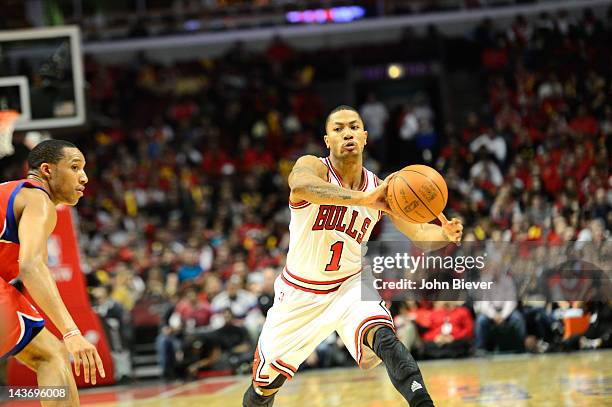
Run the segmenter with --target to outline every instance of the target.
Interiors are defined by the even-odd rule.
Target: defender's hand
[[[386,212],[391,212],[391,209],[388,204],[387,199],[387,194],[388,182],[386,178],[379,186],[372,190],[368,192],[364,192],[364,197],[362,201],[362,205],[376,210],[380,210]]]
[[[94,386],[96,383],[96,370],[98,370],[102,378],[105,378],[105,373],[102,361],[95,347],[82,336],[79,334],[74,336],[64,339],[64,343],[68,351],[72,356],[74,360],[75,370],[76,376],[80,376],[80,370],[81,362],[83,365],[84,379],[86,383],[89,383],[91,377],[91,382]]]
[[[454,243],[460,245],[461,240],[463,231],[463,226],[460,220],[456,218],[452,218],[450,222],[442,212],[438,217],[439,221],[440,219],[442,229],[445,236],[449,241]]]

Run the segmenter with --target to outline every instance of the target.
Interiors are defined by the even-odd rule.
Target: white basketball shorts
[[[295,280],[296,276],[290,281],[284,278],[288,270],[284,270],[282,275],[275,280],[275,298],[273,307],[269,310],[255,351],[253,370],[253,381],[260,386],[269,385],[280,373],[289,379],[293,377],[301,363],[335,330],[361,369],[367,370],[377,366],[381,361],[370,348],[363,345],[363,336],[369,327],[380,324],[394,328],[392,316],[382,300],[361,301],[361,272],[342,282],[336,290],[322,294],[308,289],[306,285],[315,283],[304,280],[304,288],[300,288],[300,282]]]

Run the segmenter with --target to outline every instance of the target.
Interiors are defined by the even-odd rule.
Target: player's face
[[[54,200],[60,203],[71,205],[75,205],[82,196],[88,179],[84,169],[85,163],[85,159],[82,153],[76,148],[64,148],[63,152],[64,156],[57,164],[51,165],[53,170],[49,179],[49,183]]]
[[[329,119],[326,128],[327,133],[324,138],[325,142],[331,153],[336,157],[343,157],[358,156],[362,154],[365,145],[367,141],[367,131],[364,130],[364,125],[357,112],[349,110],[342,110],[332,114]]]

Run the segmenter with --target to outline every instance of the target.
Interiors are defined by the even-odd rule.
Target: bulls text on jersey
[[[335,230],[344,233],[361,244],[364,237],[367,233],[368,229],[373,221],[368,217],[360,217],[359,212],[353,209],[351,214],[347,214],[348,208],[344,206],[330,205],[320,205],[319,210],[312,227],[312,231]]]

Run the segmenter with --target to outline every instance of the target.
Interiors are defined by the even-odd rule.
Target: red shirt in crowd
[[[175,311],[180,314],[182,320],[186,321],[194,318],[196,326],[205,326],[210,323],[210,319],[212,312],[209,302],[197,301],[195,304],[191,301],[187,299],[183,299],[178,302],[175,308]]]
[[[439,308],[432,311],[430,315],[430,326],[427,332],[423,336],[424,341],[433,341],[439,334],[450,334],[456,340],[472,337],[474,325],[472,316],[466,307],[461,306],[453,309]],[[444,332],[450,328],[450,332]]]
[[[576,117],[570,121],[569,125],[574,131],[589,135],[595,135],[598,130],[598,124],[596,120],[593,116],[589,115],[580,116]]]

